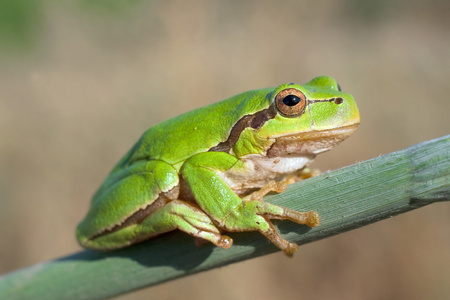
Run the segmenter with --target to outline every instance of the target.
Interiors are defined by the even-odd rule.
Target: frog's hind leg
[[[154,236],[177,229],[185,232],[195,237],[209,241],[215,245],[226,249],[232,246],[233,240],[227,236],[222,235],[207,215],[196,206],[190,203],[180,200],[173,200],[158,209],[139,224],[134,225],[136,231],[139,238],[136,242],[148,239]],[[139,234],[142,233],[149,233],[147,234]]]

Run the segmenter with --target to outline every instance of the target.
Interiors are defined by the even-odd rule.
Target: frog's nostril
[[[334,100],[335,104],[340,105],[338,104],[342,104],[344,100],[343,99],[339,97],[340,98],[334,98]]]

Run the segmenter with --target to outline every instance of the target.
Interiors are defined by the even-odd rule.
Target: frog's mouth
[[[290,135],[279,137],[276,138],[274,144],[268,149],[267,154],[268,157],[273,157],[313,155],[314,156],[320,153],[331,150],[335,146],[351,135],[358,127],[359,123],[350,125],[326,130],[316,130]]]

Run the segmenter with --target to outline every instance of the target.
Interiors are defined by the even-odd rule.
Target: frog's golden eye
[[[295,117],[303,113],[306,105],[306,96],[300,91],[296,89],[292,88],[288,88],[279,92],[275,98],[275,103],[276,107],[281,114],[287,117]]]

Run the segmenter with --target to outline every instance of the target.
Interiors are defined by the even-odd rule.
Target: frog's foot
[[[306,212],[299,212],[283,207],[278,206],[263,202],[260,202],[257,207],[258,213],[269,219],[279,219],[283,220],[287,219],[302,225],[306,225],[310,227],[314,227],[318,226],[320,222],[320,218],[318,213],[314,211]],[[287,256],[292,256],[294,252],[298,250],[298,245],[294,243],[290,243],[282,238],[273,226],[271,222],[267,220],[270,225],[269,230],[263,231],[259,231],[264,235],[276,245],[284,251]]]
[[[256,230],[260,232],[274,244],[285,252],[286,255],[291,256],[298,249],[298,245],[289,242],[281,237],[270,220],[271,219],[290,220],[299,224],[306,225],[312,227],[318,226],[320,222],[320,218],[317,212],[312,211],[308,212],[299,212],[283,207],[260,201],[249,201],[236,208],[234,212],[228,216],[223,225],[224,229],[228,231],[251,231]]]
[[[282,180],[278,181],[272,180],[259,190],[252,193],[242,198],[243,201],[247,201],[258,200],[262,199],[264,196],[270,192],[280,193],[286,190],[287,186],[293,183],[306,179],[319,175],[320,171],[317,169],[313,169],[305,168],[305,169],[289,175]]]
[[[151,233],[151,236],[147,236],[146,238],[164,233],[173,230],[178,229],[187,233],[194,237],[209,241],[215,245],[226,249],[231,247],[234,241],[229,237],[221,234],[219,230],[205,213],[196,206],[187,202],[179,200],[174,200],[157,210],[140,224],[141,230]]]

